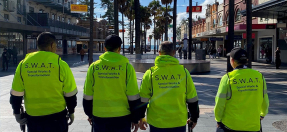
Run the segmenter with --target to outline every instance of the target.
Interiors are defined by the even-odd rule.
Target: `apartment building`
[[[75,53],[76,41],[82,36],[89,37],[89,32],[88,28],[81,27],[76,25],[79,19],[80,19],[80,15],[75,13],[71,13],[70,8],[70,4],[76,4],[77,0],[13,0],[0,0],[0,54],[2,54],[4,48],[10,49],[17,48],[19,60],[24,57],[28,53],[37,51],[36,39],[39,33],[44,32],[51,32],[56,35],[57,41],[57,54],[61,55],[64,54],[70,54]],[[3,65],[1,63],[0,67]]]

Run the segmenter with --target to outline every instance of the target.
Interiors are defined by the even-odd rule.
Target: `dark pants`
[[[281,60],[280,59],[276,59],[275,61],[276,65],[277,70],[279,68],[281,64]]]
[[[84,57],[84,55],[81,55],[81,61],[83,61]]]
[[[7,59],[3,59],[3,63],[2,64],[3,70],[5,70],[5,65],[6,67],[6,71],[8,68],[8,60]]]
[[[217,128],[216,132],[248,132],[246,131],[238,131],[227,129],[224,124],[221,124],[220,127]],[[262,132],[262,127],[260,131],[256,131],[258,132]],[[256,132],[255,130],[254,132]]]
[[[13,63],[16,64],[17,64],[17,56],[14,57],[13,55]]]
[[[56,116],[58,117],[51,117],[44,119],[38,119],[32,118],[28,116],[27,119],[28,119],[27,122],[28,132],[68,132],[68,121],[65,115],[63,114],[59,115]]]
[[[182,59],[182,52],[179,52],[179,58]]]
[[[123,117],[105,118],[93,117],[93,132],[131,132],[131,121],[130,116],[123,116]]]
[[[151,125],[149,125],[150,127],[150,132],[186,132],[186,126],[179,127],[173,128],[157,128]]]

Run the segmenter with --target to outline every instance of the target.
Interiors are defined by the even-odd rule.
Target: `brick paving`
[[[277,70],[271,65],[264,64],[258,63],[253,63],[254,69],[258,70],[263,73],[266,79],[267,83],[269,97],[270,101],[270,105],[269,114],[265,118],[262,123],[264,132],[276,132],[287,131],[283,129],[287,127],[285,122],[287,118],[287,104],[286,106],[287,98],[287,80],[287,72],[286,68],[281,69]],[[211,61],[211,72],[207,73],[191,75],[195,84],[198,94],[199,98],[200,110],[200,117],[197,125],[193,132],[214,132],[215,130],[216,123],[214,119],[213,109],[214,107],[214,100],[221,77],[225,74],[226,64],[226,59],[222,58],[220,59],[216,59]],[[4,73],[0,73],[0,132],[19,132],[20,130],[18,123],[16,122],[12,113],[12,109],[9,103],[10,91],[13,78],[13,72],[12,68],[10,71]],[[82,66],[73,67],[72,65],[78,62],[80,56],[76,56],[63,58],[70,65],[74,75],[77,85],[79,93],[78,94],[78,105],[76,108],[75,117],[75,121],[69,128],[69,132],[87,132],[91,131],[91,127],[87,121],[87,117],[84,113],[82,106],[83,91],[83,87],[88,66],[83,64]],[[141,79],[144,73],[137,73],[138,83],[140,86]],[[94,54],[94,59],[98,59],[98,54]],[[148,130],[144,131],[138,131],[141,132],[148,132]],[[273,125],[280,125],[274,127]],[[282,130],[278,130],[281,128]]]

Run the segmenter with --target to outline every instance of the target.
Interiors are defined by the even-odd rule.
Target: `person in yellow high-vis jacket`
[[[198,99],[196,90],[192,79],[188,70],[181,65],[179,63],[178,59],[173,57],[175,54],[174,46],[172,42],[165,41],[160,45],[159,56],[155,60],[155,66],[146,71],[143,78],[140,90],[141,102],[145,105],[142,105],[141,109],[141,116],[143,118],[147,107],[147,123],[144,118],[140,122],[140,128],[145,130],[148,122],[151,132],[186,132],[186,123],[192,122],[190,127],[193,129],[196,125],[199,115]],[[187,108],[188,108],[191,115],[191,119],[188,119]]]
[[[259,132],[261,128],[261,120],[265,117],[268,112],[269,102],[267,91],[267,87],[266,82],[263,75],[258,71],[248,68],[244,65],[248,62],[247,56],[247,52],[240,48],[235,48],[228,54],[230,57],[230,62],[234,70],[224,75],[221,80],[215,100],[216,104],[214,109],[215,119],[218,125],[216,130],[219,132],[233,132],[240,131]]]
[[[85,113],[89,118],[89,121],[93,123],[94,132],[131,132],[131,127],[134,128],[134,132],[137,131],[140,118],[137,111],[140,100],[139,92],[135,70],[126,57],[120,54],[122,41],[120,37],[116,35],[109,35],[105,40],[105,53],[101,55],[97,61],[91,64],[88,70],[85,83],[84,90],[83,106]]]
[[[72,73],[67,63],[60,58],[59,55],[55,54],[57,48],[56,45],[56,39],[54,35],[48,32],[44,32],[39,35],[37,39],[37,46],[39,47],[40,51],[27,54],[25,58],[21,61],[16,70],[12,86],[10,102],[14,111],[14,114],[17,122],[23,125],[27,122],[28,132],[68,132],[68,123],[67,116],[70,120],[69,126],[73,123],[74,119],[74,114],[75,108],[77,104],[77,97],[76,99],[77,89],[76,84]],[[24,103],[27,115],[26,118],[21,117],[20,112],[21,104],[24,96]]]

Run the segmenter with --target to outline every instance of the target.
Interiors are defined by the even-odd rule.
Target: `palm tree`
[[[127,0],[127,3],[130,3],[126,5],[128,6],[127,7],[128,11],[127,9],[124,13],[126,17],[130,20],[130,24],[129,24],[130,26],[130,30],[129,28],[130,34],[130,54],[133,54],[134,49],[133,46],[133,35],[132,26],[135,24],[132,24],[132,22],[135,18],[134,11],[134,0]]]
[[[155,23],[156,19],[155,18],[157,14],[156,13],[159,7],[160,9],[161,5],[160,5],[159,1],[152,0],[154,1],[150,2],[148,6],[151,12],[151,13],[154,17],[153,24],[154,22],[154,32],[153,30],[154,34],[153,37],[154,35],[154,54],[156,54],[155,46],[156,42],[155,35],[155,29],[156,31],[155,26],[156,28]]]
[[[140,43],[140,31],[141,33],[140,28],[140,5],[139,0],[135,0],[135,33],[136,31],[135,40],[135,44],[136,54],[139,55],[141,50]],[[141,59],[140,57],[142,56],[136,56],[136,59]]]
[[[173,0],[161,0],[161,3],[166,5],[165,14],[166,15],[164,15],[166,19],[165,24],[165,41],[168,41],[168,17],[167,19],[168,15],[167,17],[168,13],[168,4],[171,4]]]
[[[124,49],[124,12],[128,9],[128,5],[127,2],[126,4],[127,0],[118,0],[118,4],[120,5],[119,8],[120,13],[121,11],[122,17],[122,26],[123,40],[123,48],[122,51],[123,49],[123,54],[125,54]]]
[[[145,52],[146,54],[146,32],[148,28],[149,30],[152,23],[151,18],[150,20],[151,15],[150,11],[148,7],[143,7],[142,5],[141,10],[141,21],[144,27],[144,33],[145,47],[144,45]]]
[[[108,18],[109,24],[113,24],[110,22],[114,22],[114,8],[113,4],[111,0],[101,0],[101,7],[107,9],[107,10],[103,16],[101,17],[106,18]]]

